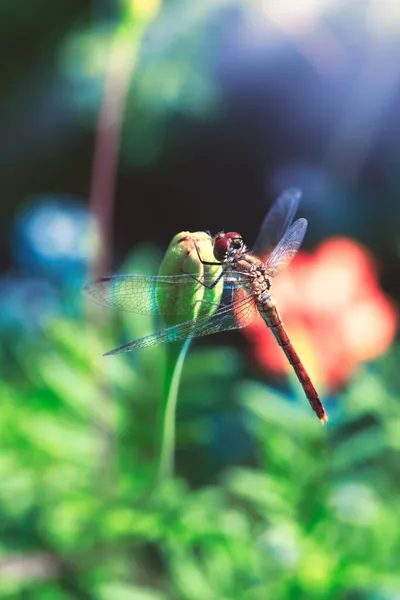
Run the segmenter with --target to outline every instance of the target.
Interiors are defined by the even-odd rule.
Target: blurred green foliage
[[[177,478],[159,486],[155,484],[159,443],[158,414],[161,407],[166,347],[157,347],[125,357],[102,358],[102,353],[117,344],[123,336],[140,337],[156,327],[149,317],[124,314],[118,323],[96,306],[88,303],[85,315],[46,322],[41,337],[24,337],[21,333],[3,347],[1,358],[0,465],[0,597],[6,599],[184,600],[307,599],[395,599],[400,589],[400,534],[398,524],[400,464],[398,381],[398,347],[378,363],[360,370],[356,379],[330,409],[331,422],[321,428],[304,399],[295,403],[262,383],[247,377],[242,355],[231,347],[194,344],[185,364],[178,408]],[[251,444],[246,445],[238,434],[221,457],[216,422],[223,411],[231,411],[246,430]],[[138,272],[157,260],[147,251],[140,250],[126,268]]]

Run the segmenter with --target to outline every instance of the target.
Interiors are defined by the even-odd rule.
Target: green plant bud
[[[175,281],[168,283],[158,283],[156,292],[158,306],[167,326],[173,325],[200,317],[211,316],[217,308],[221,298],[223,287],[223,282],[222,278],[211,290],[194,279],[188,281],[183,274],[192,274],[196,279],[206,282],[208,286],[219,277],[222,268],[218,265],[203,265],[199,258],[199,253],[202,261],[215,262],[213,251],[212,239],[206,232],[182,232],[174,236],[167,250],[159,270],[159,275],[173,276]]]

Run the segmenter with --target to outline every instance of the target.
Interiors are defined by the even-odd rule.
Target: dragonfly
[[[156,290],[162,289],[165,297],[175,297],[178,285],[180,297],[187,299],[186,313],[193,296],[193,280],[210,289],[222,283],[222,295],[212,315],[199,316],[165,328],[158,332],[132,341],[110,351],[105,355],[112,355],[142,349],[159,344],[177,341],[244,327],[260,315],[273,334],[292,367],[312,408],[323,425],[328,419],[324,406],[306,370],[294,348],[286,331],[271,290],[275,276],[289,265],[302,243],[308,224],[305,218],[294,219],[302,195],[299,189],[287,189],[276,200],[265,217],[252,251],[247,248],[239,232],[220,232],[213,236],[207,232],[212,245],[214,261],[204,262],[196,245],[199,260],[205,265],[220,265],[219,275],[204,274],[200,279],[191,273],[167,276],[117,275],[105,276],[87,285],[85,291],[96,302],[119,310],[154,315],[176,314],[182,307],[182,302],[166,302],[161,308]]]

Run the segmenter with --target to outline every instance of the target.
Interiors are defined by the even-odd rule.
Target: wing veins
[[[273,277],[281,270],[289,264],[297,252],[304,238],[308,223],[306,219],[300,218],[293,223],[279,243],[272,252],[265,264],[266,264],[268,274]]]
[[[249,323],[258,312],[252,296],[247,295],[237,300],[220,308],[210,317],[202,317],[169,327],[160,332],[155,333],[135,340],[106,353],[106,355],[112,355],[144,348],[152,346],[160,343],[177,341],[191,337],[198,337],[231,329],[238,329],[243,327]],[[246,307],[249,311],[247,317],[239,322],[237,315],[245,314]],[[225,328],[223,319],[226,317],[232,317],[232,320]]]
[[[187,310],[197,301],[195,295],[197,283],[190,274],[171,276],[157,276],[121,275],[103,277],[96,281],[85,286],[84,291],[90,298],[98,304],[128,312],[135,312],[141,314],[179,314],[179,310]],[[227,271],[223,278],[224,289],[237,289],[246,278],[246,274],[238,274]],[[201,283],[211,286],[219,275],[207,275],[201,277]],[[157,299],[157,291],[166,295],[161,311]],[[182,297],[186,301],[178,303],[173,301],[169,302],[169,297],[174,300],[179,293],[182,301]]]

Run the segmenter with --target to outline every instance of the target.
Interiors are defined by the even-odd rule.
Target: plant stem
[[[110,267],[110,257],[112,242],[112,220],[114,209],[119,148],[126,103],[129,88],[137,58],[139,43],[133,25],[132,28],[123,27],[117,28],[110,50],[109,61],[105,71],[103,92],[98,119],[93,156],[92,174],[89,198],[90,212],[95,215],[100,227],[102,242],[102,246],[105,250],[100,264],[95,266],[100,273],[108,272]]]
[[[192,340],[189,336],[181,347],[178,354],[173,352],[174,364],[171,373],[169,369],[169,364],[167,364],[166,381],[166,400],[164,406],[162,417],[161,450],[158,474],[158,479],[159,483],[172,477],[174,469],[175,437],[176,407],[179,387],[184,361]]]

